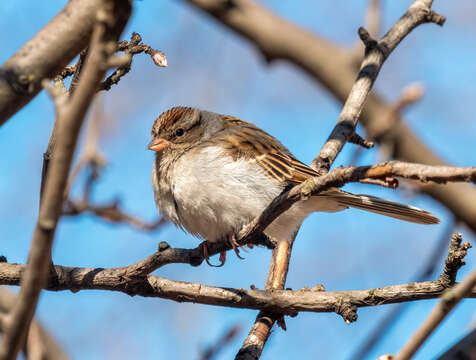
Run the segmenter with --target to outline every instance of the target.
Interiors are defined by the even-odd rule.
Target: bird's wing
[[[281,144],[278,140],[259,128],[252,124],[231,116],[224,116],[225,120],[225,128],[214,140],[221,140],[222,144],[226,150],[234,159],[245,158],[257,163],[264,171],[270,177],[284,184],[290,183],[300,183],[313,176],[318,176],[317,172],[295,158],[285,146]]]

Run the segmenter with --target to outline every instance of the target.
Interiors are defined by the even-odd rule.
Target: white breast
[[[190,232],[210,241],[217,241],[239,230],[261,212],[271,200],[275,198],[281,191],[280,186],[270,181],[269,177],[255,164],[243,159],[236,161],[229,156],[224,154],[221,148],[215,147],[207,147],[198,152],[187,153],[177,160],[173,169],[174,176],[171,182],[171,187],[177,206],[177,214],[182,225]]]
[[[188,152],[180,157],[171,167],[172,174],[166,186],[162,185],[160,191],[156,191],[156,201],[160,212],[165,214],[177,224],[189,232],[206,240],[213,242],[223,240],[225,236],[239,232],[241,228],[261,213],[270,202],[281,193],[282,187],[265,174],[259,165],[244,159],[235,160],[224,153],[220,147],[206,147],[197,152]],[[277,239],[290,239],[306,216],[313,211],[334,211],[342,209],[334,209],[335,202],[327,204],[328,200],[318,197],[304,202],[297,203],[273,222],[265,231],[267,235]],[[156,188],[157,180],[155,168],[153,174],[154,188]]]

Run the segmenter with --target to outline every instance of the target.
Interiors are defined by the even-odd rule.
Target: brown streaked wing
[[[223,134],[223,143],[233,158],[237,159],[241,157],[256,161],[269,176],[280,182],[288,181],[295,183],[300,183],[311,177],[319,174],[295,158],[284,145],[283,145],[276,139],[264,131],[252,124],[231,116],[224,116],[225,120],[225,130]]]

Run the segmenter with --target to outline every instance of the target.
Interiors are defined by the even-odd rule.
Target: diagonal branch
[[[280,59],[289,61],[303,70],[327,89],[335,98],[343,103],[347,99],[349,92],[355,81],[354,58],[349,52],[316,35],[304,30],[281,18],[251,0],[235,0],[231,1],[211,0],[187,0],[187,2],[208,13],[225,25],[250,41],[263,55],[268,62]],[[394,107],[374,93],[370,93],[360,116],[360,120],[370,138],[380,143],[393,143],[391,157],[411,162],[435,165],[445,165],[444,161],[436,155],[407,127],[402,119],[393,121]],[[476,189],[463,185],[451,184],[443,188],[437,185],[426,186],[420,190],[448,208],[454,215],[476,233]],[[386,133],[385,137],[377,136]]]
[[[51,78],[60,73],[67,64],[82,50],[86,47],[89,42],[95,21],[96,12],[103,6],[104,0],[70,0],[63,10],[59,13],[0,68],[0,126],[25,105],[42,89],[41,82],[44,78]]]
[[[66,360],[69,358],[66,354],[53,338],[43,327],[40,323],[39,324],[34,318],[31,323],[26,343],[23,346],[22,350],[25,354],[25,358],[30,359],[59,360]],[[15,305],[17,298],[15,294],[4,287],[0,287],[0,317],[6,313]],[[3,331],[2,325],[0,320],[0,332]]]
[[[42,202],[30,249],[29,262],[23,278],[18,301],[7,317],[4,335],[2,339],[0,350],[0,359],[15,359],[35,311],[40,292],[47,280],[49,267],[51,260],[51,250],[57,223],[61,213],[64,199],[64,193],[80,128],[87,110],[92,100],[98,85],[105,73],[107,60],[111,53],[108,49],[108,43],[112,40],[116,41],[128,20],[131,10],[130,2],[126,0],[115,2],[108,0],[97,14],[95,27],[93,32],[89,54],[85,67],[78,86],[71,99],[64,107],[57,109],[58,123],[58,131],[57,142],[47,178]]]
[[[356,126],[368,95],[378,75],[383,64],[390,54],[407,35],[416,27],[421,24],[433,22],[439,25],[443,25],[445,18],[431,10],[432,1],[419,0],[415,0],[406,12],[378,42],[372,38],[370,34],[365,29],[361,27],[358,32],[361,39],[365,46],[365,55],[363,60],[356,80],[345,102],[338,120],[328,139],[322,148],[319,154],[312,162],[311,166],[318,170],[324,171],[328,171],[345,144],[355,132]]]
[[[394,360],[407,360],[412,358],[425,341],[457,304],[464,298],[471,294],[476,283],[476,268],[460,283],[443,293],[440,301],[428,317],[417,331],[408,341],[397,355]]]

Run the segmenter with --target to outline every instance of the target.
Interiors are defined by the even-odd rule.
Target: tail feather
[[[360,209],[407,221],[422,224],[435,224],[439,223],[439,219],[429,212],[418,208],[406,205],[372,196],[359,194],[353,194],[342,191],[328,191],[330,192],[320,194],[319,196],[328,196],[342,205]]]

